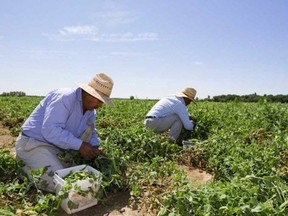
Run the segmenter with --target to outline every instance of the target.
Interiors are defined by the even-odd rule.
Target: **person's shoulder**
[[[77,89],[78,88],[74,89],[76,88],[61,88],[50,92],[47,97],[51,99],[52,100],[57,100],[68,101],[75,100],[77,97],[77,93],[76,95]]]
[[[185,104],[184,99],[181,97],[174,95],[171,96],[171,101],[173,102],[174,106],[181,107],[181,109],[185,107],[186,107]]]
[[[77,88],[60,88],[62,89],[58,89],[54,91],[54,94],[62,95],[64,96],[75,95],[77,90]]]
[[[161,98],[161,100],[171,100],[175,99],[175,95],[168,95],[166,96]]]
[[[166,99],[176,102],[180,102],[181,101],[179,97],[175,95],[170,95],[166,97]]]

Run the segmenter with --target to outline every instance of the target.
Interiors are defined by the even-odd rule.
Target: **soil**
[[[186,174],[188,180],[191,181],[192,185],[196,187],[200,186],[200,185],[213,180],[213,176],[210,174],[198,168],[190,167],[183,165],[178,165],[179,168],[183,170]]]
[[[13,137],[10,132],[9,129],[5,128],[1,122],[0,123],[0,149],[6,149],[10,150],[11,155],[16,156],[15,147],[16,137]]]
[[[67,216],[69,215],[78,216],[86,215],[84,216],[144,216],[148,213],[138,207],[133,207],[129,205],[129,200],[130,196],[129,191],[121,191],[112,194],[107,197],[105,204],[98,204],[94,206],[84,210],[78,212],[73,214],[68,214],[63,210],[59,208],[59,216]],[[190,179],[195,187],[212,180],[212,176],[204,171],[197,168],[193,168],[183,165],[179,165],[179,168],[183,170],[186,174],[189,181]],[[13,137],[10,132],[7,128],[3,127],[2,123],[0,121],[0,149],[6,149],[10,150],[11,155],[16,156],[15,147],[16,137]]]

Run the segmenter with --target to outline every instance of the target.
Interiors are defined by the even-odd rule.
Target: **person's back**
[[[179,98],[173,95],[165,97],[164,97],[157,102],[151,109],[147,114],[146,116],[151,116],[164,117],[169,115],[175,112],[174,111],[174,110],[177,105],[181,105],[182,104]]]
[[[162,133],[170,129],[169,134],[172,140],[177,141],[183,127],[187,130],[193,130],[194,124],[190,117],[189,113],[186,107],[192,100],[194,103],[194,99],[196,94],[196,90],[192,88],[186,88],[181,92],[174,95],[168,96],[161,99],[155,104],[147,114],[145,118],[144,125],[152,129],[157,133]]]

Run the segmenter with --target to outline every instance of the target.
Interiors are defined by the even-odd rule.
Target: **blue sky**
[[[94,74],[104,72],[111,76],[114,81],[113,97],[159,98],[179,91],[186,86],[195,87],[199,98],[224,94],[288,94],[288,0],[282,0],[119,0],[51,0],[47,1],[31,0],[0,0],[0,92],[23,91],[30,95],[44,95],[53,89],[65,87],[75,87],[76,82],[88,83]]]

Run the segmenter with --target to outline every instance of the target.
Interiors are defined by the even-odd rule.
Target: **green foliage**
[[[101,145],[105,150],[105,155],[98,157],[93,162],[83,161],[78,152],[72,153],[72,157],[62,155],[65,160],[71,159],[74,164],[89,164],[103,173],[103,198],[105,193],[128,188],[130,190],[133,202],[145,207],[151,215],[288,215],[288,196],[287,192],[288,176],[288,104],[270,103],[263,100],[257,103],[243,103],[238,100],[227,103],[220,103],[198,102],[197,106],[192,105],[188,107],[190,114],[198,119],[196,128],[191,134],[193,139],[189,140],[197,143],[193,149],[183,149],[177,145],[170,143],[167,134],[157,135],[143,126],[144,117],[149,110],[156,102],[147,100],[115,100],[113,108],[106,106],[97,111],[97,119],[96,123],[98,134],[102,141]],[[7,174],[7,169],[14,174],[7,178],[2,178],[0,187],[1,195],[9,207],[0,203],[6,211],[16,213],[16,210],[41,212],[48,203],[52,206],[53,199],[48,197],[48,201],[37,206],[36,201],[29,201],[29,208],[11,201],[9,197],[15,196],[14,200],[20,200],[32,192],[26,184],[21,186],[22,182],[15,180],[16,171],[11,171],[19,167],[13,159],[5,155],[0,160],[0,172]],[[12,124],[11,130],[22,124],[16,124],[18,118],[26,119],[41,98],[24,98],[1,97],[0,102],[0,121]],[[196,166],[213,174],[213,182],[205,184],[199,187],[192,186],[178,168],[176,162],[190,166]],[[53,209],[57,203],[56,199]],[[40,192],[36,191],[35,196]],[[18,194],[23,194],[18,198]]]
[[[197,189],[191,189],[188,185],[184,185],[172,191],[164,197],[164,204],[159,214],[160,215],[168,215],[169,213],[173,213],[177,215],[255,215],[257,212],[260,215],[285,215],[287,212],[287,184],[280,178],[276,176],[269,176],[261,178],[254,176],[247,176],[244,178],[235,178],[230,182],[219,182],[207,184]]]
[[[0,181],[6,182],[4,181],[9,181],[17,176],[17,172],[23,165],[23,164],[20,160],[16,160],[11,156],[9,151],[7,150],[0,150]]]
[[[58,198],[51,194],[45,194],[41,191],[36,189],[35,187],[37,183],[44,171],[44,169],[36,170],[32,173],[32,177],[33,181],[30,181],[25,177],[21,180],[17,178],[17,174],[22,166],[22,163],[15,159],[10,156],[10,152],[6,150],[1,150],[0,153],[1,179],[0,180],[0,203],[1,215],[41,215],[42,213],[46,213],[50,215],[54,215],[59,207],[60,201]]]
[[[32,112],[42,98],[43,97],[15,97],[9,96],[7,97],[0,97],[0,120],[3,124],[4,126],[9,128],[11,131],[12,135],[17,136],[21,130],[20,128],[24,122],[24,121]]]

